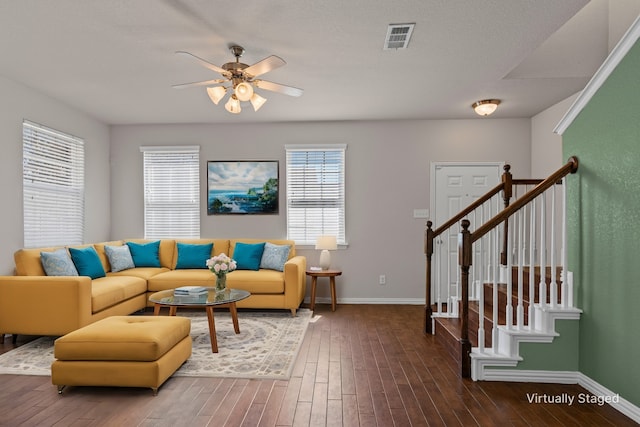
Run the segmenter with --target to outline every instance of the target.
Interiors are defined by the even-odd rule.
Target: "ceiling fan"
[[[175,85],[172,87],[178,89],[202,86],[207,86],[207,92],[211,100],[217,105],[226,94],[228,90],[232,89],[231,95],[225,106],[228,112],[237,114],[241,112],[240,102],[249,100],[256,112],[267,100],[254,91],[254,86],[258,88],[297,97],[302,95],[304,90],[256,78],[287,63],[282,58],[272,55],[250,66],[239,61],[244,52],[244,48],[237,45],[231,45],[230,50],[235,57],[237,61],[226,63],[219,67],[197,56],[185,51],[178,51],[177,54],[195,59],[198,63],[208,69],[221,74],[223,78]],[[230,86],[224,86],[227,82]]]

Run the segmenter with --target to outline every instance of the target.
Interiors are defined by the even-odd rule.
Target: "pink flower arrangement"
[[[207,260],[206,263],[207,268],[217,276],[219,277],[225,275],[230,272],[235,270],[237,267],[236,261],[227,256],[227,255],[223,253]]]

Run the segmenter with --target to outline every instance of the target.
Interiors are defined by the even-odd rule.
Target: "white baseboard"
[[[337,304],[366,304],[389,305],[424,305],[426,300],[419,298],[337,298]],[[331,297],[316,297],[316,303],[325,304],[331,304]],[[310,298],[306,297],[304,301],[306,303],[310,303]]]
[[[582,373],[575,371],[547,371],[527,370],[505,369],[494,369],[484,368],[484,380],[489,381],[520,382],[548,383],[565,384],[577,384],[581,386],[594,396],[602,397],[604,399],[610,400],[609,405],[634,421],[640,424],[640,408]]]

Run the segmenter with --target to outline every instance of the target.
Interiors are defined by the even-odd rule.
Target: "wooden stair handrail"
[[[577,171],[579,164],[577,156],[571,156],[567,163],[528,192],[519,198],[517,200],[474,231],[471,236],[470,242],[472,243],[478,240],[491,230],[502,223],[516,212],[548,189],[555,185],[564,177]]]

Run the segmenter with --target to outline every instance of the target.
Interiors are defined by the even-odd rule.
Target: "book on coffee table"
[[[181,286],[183,287],[176,288],[174,291],[174,295],[195,296],[203,295],[208,293],[208,292],[207,288],[200,286]]]

